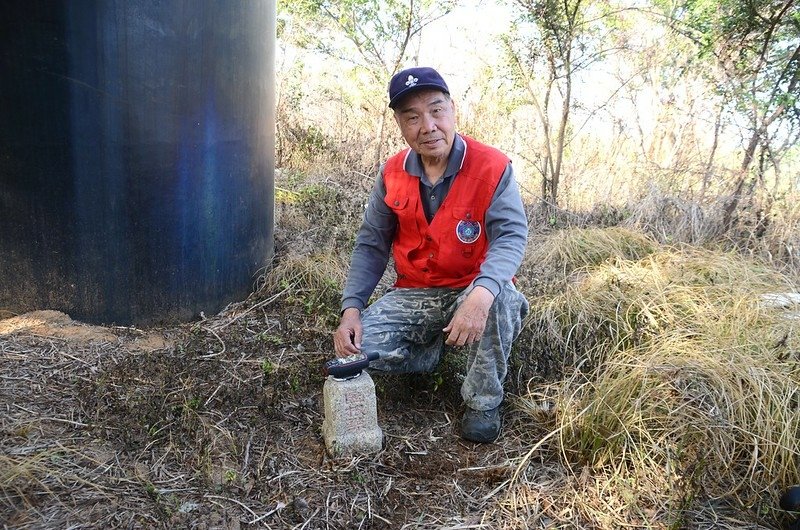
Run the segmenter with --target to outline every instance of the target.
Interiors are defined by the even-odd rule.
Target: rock
[[[381,449],[383,437],[382,432],[377,423],[377,415],[375,389],[373,381],[367,372],[362,372],[359,376],[346,380],[338,380],[329,376],[324,384],[323,393],[324,408],[323,435],[328,453],[335,457],[377,452]]]

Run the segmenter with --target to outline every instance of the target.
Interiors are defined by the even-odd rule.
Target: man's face
[[[451,99],[444,93],[434,90],[420,90],[409,95],[395,108],[395,117],[403,137],[410,147],[420,154],[424,161],[432,162],[447,158],[453,145],[455,133],[455,106]]]

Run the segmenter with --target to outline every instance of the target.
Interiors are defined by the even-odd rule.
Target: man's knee
[[[509,281],[509,284],[503,288],[496,298],[490,310],[490,317],[496,321],[499,328],[502,335],[505,328],[509,328],[514,338],[518,335],[521,329],[522,322],[529,312],[529,304],[524,295],[515,289]]]

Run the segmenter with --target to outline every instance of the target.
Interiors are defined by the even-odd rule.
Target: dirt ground
[[[141,330],[136,328],[88,326],[55,311],[41,311],[0,320],[0,485],[0,521],[3,528],[288,528],[307,529],[394,528],[492,528],[508,505],[503,493],[523,456],[541,435],[508,406],[503,435],[496,444],[478,445],[463,441],[457,434],[461,411],[457,380],[453,373],[377,378],[378,420],[384,434],[384,448],[377,454],[335,459],[326,454],[321,428],[323,417],[321,364],[331,356],[330,333],[298,311],[260,301],[232,305],[214,318],[172,328]]]

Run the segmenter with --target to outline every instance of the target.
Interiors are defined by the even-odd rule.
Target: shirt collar
[[[461,168],[463,164],[466,151],[466,143],[459,134],[455,134],[452,148],[448,158],[448,163],[443,178],[447,178],[456,174]],[[411,149],[408,150],[404,164],[405,171],[414,176],[421,178],[425,175],[420,155]]]

